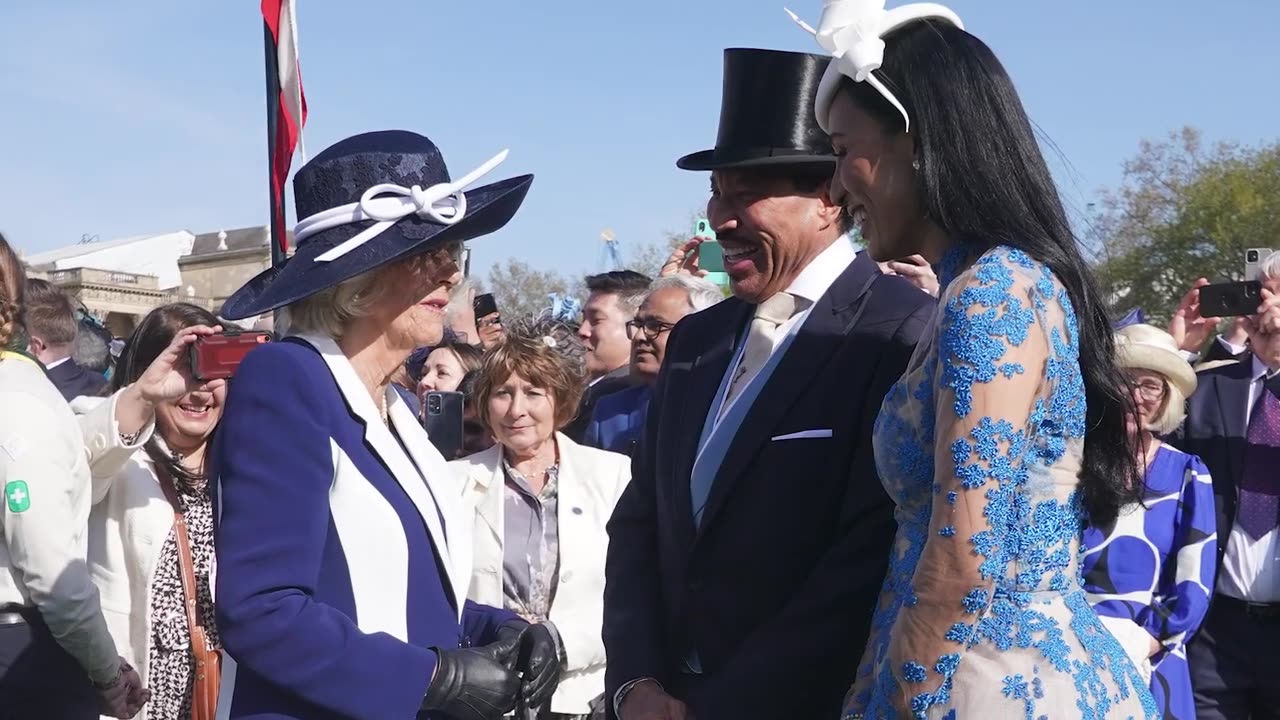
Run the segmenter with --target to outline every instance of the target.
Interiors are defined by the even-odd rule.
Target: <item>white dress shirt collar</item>
[[[808,301],[810,305],[817,302],[830,288],[835,281],[848,267],[857,255],[857,251],[848,235],[842,235],[810,262],[793,281],[785,291]]]
[[[1267,367],[1256,355],[1252,355],[1252,381],[1255,383],[1261,382],[1276,373]]]
[[[69,356],[67,356],[51,362],[45,366],[45,370],[51,370],[58,366],[64,364],[72,358]]]

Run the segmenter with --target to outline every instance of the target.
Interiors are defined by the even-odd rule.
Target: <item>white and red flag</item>
[[[270,187],[271,236],[276,241],[273,251],[278,250],[278,260],[283,260],[288,249],[285,215],[284,193],[294,152],[300,150],[305,163],[305,150],[302,145],[302,132],[306,119],[307,111],[300,73],[295,0],[262,0],[261,6],[265,27],[265,46]]]

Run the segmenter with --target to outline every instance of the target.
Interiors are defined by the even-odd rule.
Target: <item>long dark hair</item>
[[[189,303],[174,303],[155,308],[145,316],[130,335],[121,354],[111,382],[112,393],[137,381],[146,370],[169,345],[180,330],[198,325],[215,326],[220,324],[216,317],[208,311]],[[202,482],[203,478],[186,469],[175,457],[161,449],[155,435],[145,446],[145,450],[154,463],[165,468],[175,480],[193,484]]]
[[[1087,403],[1085,448],[1081,476],[1080,499],[1092,522],[1100,525],[1113,521],[1123,504],[1140,500],[1142,481],[1124,422],[1132,405],[1125,378],[1115,362],[1113,333],[1097,283],[1080,250],[1034,132],[1011,79],[991,50],[978,38],[945,22],[921,21],[888,36],[882,70],[875,71],[908,111],[919,170],[914,181],[928,217],[952,238],[973,246],[979,252],[998,244],[1016,248],[1048,266],[1066,288],[1078,318],[1080,363]],[[846,79],[842,87],[861,108],[877,118],[888,131],[904,131],[902,115],[869,85]]]
[[[24,269],[18,257],[2,234],[0,234],[0,351],[7,349],[13,340],[24,332],[24,315],[26,278]]]

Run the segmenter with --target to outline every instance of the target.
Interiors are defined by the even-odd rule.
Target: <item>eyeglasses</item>
[[[480,329],[495,325],[502,325],[502,320],[500,315],[494,315],[494,316],[479,320],[477,323],[477,328]]]
[[[635,339],[637,332],[643,330],[645,337],[651,341],[655,339],[662,334],[671,330],[676,325],[651,318],[642,320],[633,320],[626,323],[626,331],[628,339]]]
[[[1149,401],[1158,401],[1164,398],[1166,390],[1165,383],[1152,380],[1145,380],[1132,385],[1142,399]]]

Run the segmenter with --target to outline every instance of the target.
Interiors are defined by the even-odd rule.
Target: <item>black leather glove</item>
[[[494,651],[487,647],[482,648],[434,649],[438,657],[435,673],[421,706],[423,711],[437,711],[457,720],[495,720],[515,708],[521,684],[515,673],[494,656]]]
[[[505,646],[515,638],[517,649],[515,668],[522,677],[520,701],[524,707],[535,709],[540,708],[549,702],[558,684],[562,666],[562,659],[551,630],[544,624],[525,624],[517,622],[510,622],[498,629],[496,646]]]

